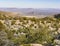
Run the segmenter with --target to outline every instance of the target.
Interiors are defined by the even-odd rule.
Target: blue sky
[[[10,8],[60,8],[60,0],[0,0],[0,7],[2,7],[5,8],[3,7]]]

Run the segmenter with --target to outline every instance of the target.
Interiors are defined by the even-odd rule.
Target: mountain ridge
[[[33,16],[31,15],[35,16],[39,16],[43,15],[47,16],[45,15],[49,16],[48,15],[60,14],[60,9],[48,8],[0,8],[0,11],[13,12],[21,13],[21,14],[26,15],[30,15]]]

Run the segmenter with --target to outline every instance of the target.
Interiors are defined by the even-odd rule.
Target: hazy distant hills
[[[39,9],[31,8],[0,8],[0,11],[4,11],[11,12],[16,12],[21,13],[25,15],[34,15],[38,16],[43,15],[50,15],[59,14],[60,13],[60,9],[47,8],[37,8]]]

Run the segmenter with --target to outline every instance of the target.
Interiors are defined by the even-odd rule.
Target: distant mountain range
[[[38,16],[43,15],[49,15],[60,14],[60,9],[47,8],[37,8],[39,9],[31,8],[0,8],[0,11],[4,11],[11,12],[16,12],[20,13],[24,15],[34,15]]]

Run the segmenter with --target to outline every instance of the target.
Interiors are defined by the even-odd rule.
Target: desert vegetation
[[[60,45],[60,18],[59,17],[55,15],[54,17],[50,17],[38,18],[33,17],[31,18],[27,17],[17,16],[11,17],[13,16],[6,15],[2,13],[0,13],[0,46],[34,46],[30,44],[41,44],[43,46],[53,46]],[[58,13],[58,15],[59,15],[59,14]],[[58,17],[58,18],[57,19],[57,17]]]

